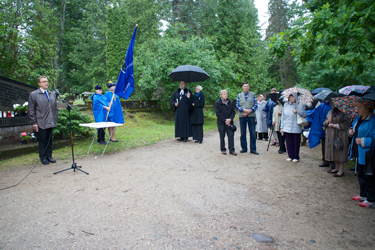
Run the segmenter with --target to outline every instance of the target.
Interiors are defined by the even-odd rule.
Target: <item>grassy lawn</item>
[[[116,128],[116,138],[121,142],[113,143],[116,151],[119,151],[153,144],[161,140],[165,140],[174,138],[174,118],[173,113],[164,113],[160,112],[141,113],[125,114],[125,125]],[[0,160],[0,169],[5,170],[20,166],[27,166],[35,164],[40,160],[37,152],[29,154],[23,155],[10,159]],[[88,156],[87,152],[90,146],[92,140],[92,136],[87,138],[77,138],[74,142],[74,151],[76,159],[79,159]],[[71,147],[67,146],[53,151],[53,158],[64,163],[71,163]],[[205,118],[204,131],[209,131],[217,128],[216,121],[216,117],[213,111],[207,111],[205,114]],[[101,155],[102,152],[95,142],[90,150],[90,155]],[[112,148],[108,145],[107,152],[113,153]],[[89,115],[93,118],[92,112],[84,112],[84,114]]]

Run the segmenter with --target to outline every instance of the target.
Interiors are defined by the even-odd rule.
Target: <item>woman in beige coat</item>
[[[326,132],[325,155],[325,161],[335,161],[335,169],[326,171],[329,173],[334,173],[333,177],[340,177],[344,175],[343,169],[344,165],[348,158],[348,150],[349,140],[347,132],[351,125],[351,119],[344,113],[338,110],[331,101],[333,109],[329,111],[325,120],[324,124],[327,128]],[[334,139],[339,138],[342,144],[342,149],[337,149],[334,145]]]
[[[278,137],[279,145],[279,151],[278,149],[279,154],[282,154],[286,152],[285,139],[284,135],[280,133],[280,127],[281,119],[283,104],[280,100],[279,98],[277,101],[277,105],[274,107],[272,119],[272,124],[274,127],[274,131],[276,131]]]

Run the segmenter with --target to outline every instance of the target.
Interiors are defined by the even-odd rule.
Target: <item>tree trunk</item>
[[[59,59],[62,52],[62,47],[63,39],[65,32],[65,24],[66,12],[66,8],[67,0],[64,0],[63,2],[62,15],[60,25],[60,31],[58,43],[56,48],[55,53],[53,60],[53,68],[55,73],[53,85],[55,86],[56,88],[58,84],[61,88],[62,87],[62,83],[59,78],[59,74],[60,75],[58,71],[59,67]]]

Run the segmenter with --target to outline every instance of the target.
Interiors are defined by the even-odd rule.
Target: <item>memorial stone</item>
[[[14,143],[19,141],[21,132],[27,132],[29,135],[32,131],[32,127],[30,124],[28,116],[7,117],[7,113],[12,114],[13,110],[13,104],[18,104],[22,105],[28,101],[29,94],[33,91],[37,89],[37,87],[26,84],[0,75],[0,85],[1,89],[0,94],[0,111],[2,112],[2,116],[0,119],[0,145]]]

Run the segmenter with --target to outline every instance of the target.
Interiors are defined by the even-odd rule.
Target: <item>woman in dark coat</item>
[[[199,85],[197,85],[195,91],[196,89],[196,93],[189,99],[189,109],[191,110],[190,119],[190,123],[192,127],[192,131],[193,139],[196,140],[195,143],[199,143],[201,144],[203,140],[203,129],[204,119],[203,108],[205,104],[205,97],[202,93],[202,87]]]

